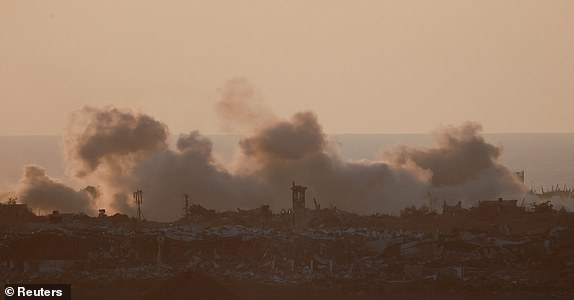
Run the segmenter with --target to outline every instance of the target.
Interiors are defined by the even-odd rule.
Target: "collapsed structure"
[[[292,191],[292,198],[293,206],[292,204],[293,212],[292,210],[293,216],[293,228],[304,228],[307,224],[308,221],[307,218],[306,202],[305,193],[307,187],[300,185],[295,185],[295,182],[293,181],[291,189]]]
[[[494,201],[487,200],[483,201],[479,201],[478,209],[488,212],[488,211],[503,212],[522,212],[526,209],[523,207],[519,207],[517,204],[518,200],[503,200],[503,198],[498,198],[498,200]]]
[[[126,280],[167,280],[183,272],[203,272],[215,280],[250,282],[272,286],[278,284],[296,286],[308,283],[339,288],[352,286],[355,291],[387,293],[395,289],[437,288],[446,282],[453,288],[468,291],[487,286],[490,293],[517,291],[547,290],[551,284],[554,294],[574,296],[574,214],[553,212],[516,214],[508,210],[496,210],[496,217],[476,209],[459,216],[460,203],[452,207],[456,213],[431,214],[401,218],[381,215],[361,216],[345,212],[335,208],[326,208],[307,211],[308,222],[305,227],[292,226],[296,209],[305,210],[301,202],[305,197],[298,192],[294,197],[294,214],[272,214],[265,205],[255,210],[231,212],[211,212],[196,204],[191,205],[187,218],[172,224],[146,222],[120,215],[92,218],[80,215],[54,223],[43,217],[36,217],[2,233],[6,237],[0,241],[0,273],[4,282],[17,282],[41,279],[66,278],[71,281],[91,282],[91,286],[100,286]],[[304,191],[304,186],[294,185],[294,191]],[[493,225],[493,220],[504,221]]]
[[[442,214],[446,215],[450,215],[454,216],[457,214],[462,213],[465,211],[462,207],[462,201],[458,201],[456,205],[448,205],[446,201],[443,202]]]
[[[5,204],[0,203],[0,220],[16,220],[23,219],[31,214],[27,205],[20,203],[12,203],[10,202]]]

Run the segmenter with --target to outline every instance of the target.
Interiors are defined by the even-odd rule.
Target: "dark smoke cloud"
[[[86,107],[72,114],[65,143],[69,159],[75,162],[75,173],[79,178],[97,180],[102,186],[102,196],[99,205],[126,213],[134,213],[131,192],[137,188],[132,185],[133,179],[133,169],[140,161],[153,154],[167,149],[168,130],[166,125],[145,114],[136,114],[129,111],[122,111],[113,107],[101,108]]]
[[[249,175],[264,180],[272,189],[274,199],[286,199],[276,204],[285,206],[289,205],[286,195],[286,184],[295,181],[310,186],[309,193],[324,204],[332,204],[346,210],[365,213],[376,211],[397,212],[406,205],[419,203],[426,191],[426,173],[410,166],[396,167],[383,162],[363,161],[354,162],[342,160],[333,146],[328,141],[315,115],[310,112],[297,113],[290,121],[278,121],[260,130],[254,135],[240,140],[240,146],[245,157],[244,164],[258,167],[249,169]]]
[[[17,193],[21,201],[34,209],[40,209],[49,211],[56,210],[67,212],[82,212],[90,214],[94,212],[93,201],[90,193],[86,191],[77,191],[47,176],[43,168],[35,165],[27,165],[24,169],[24,175],[19,184]]]
[[[479,172],[492,167],[497,168],[501,166],[496,162],[502,149],[487,143],[480,134],[482,128],[480,124],[472,123],[466,123],[459,127],[450,127],[446,128],[437,135],[438,147],[429,149],[424,149],[403,147],[393,152],[388,152],[387,155],[393,163],[402,164],[411,161],[423,168],[433,171],[432,182],[434,186],[455,185],[463,183],[476,178]]]
[[[474,205],[476,201],[492,199],[501,196],[510,196],[524,193],[524,187],[508,169],[498,162],[502,149],[486,142],[480,134],[482,126],[476,123],[466,123],[458,127],[448,127],[437,133],[437,147],[425,149],[402,147],[394,151],[388,152],[384,155],[391,163],[399,166],[408,163],[413,163],[422,169],[430,171],[432,175],[431,180],[433,187],[432,192],[444,198],[451,199],[463,199]]]
[[[76,160],[82,165],[77,171],[77,176],[82,177],[94,171],[102,164],[112,165],[130,156],[135,157],[144,155],[167,147],[168,130],[166,125],[146,115],[120,111],[114,108],[102,109],[87,107],[73,115],[72,120],[80,123],[87,122],[80,127],[72,123],[73,128],[68,131],[67,144],[71,158]]]
[[[428,204],[428,192],[443,200],[477,201],[520,192],[521,186],[507,169],[497,162],[501,149],[485,142],[480,135],[480,125],[470,123],[445,129],[438,136],[438,144],[435,148],[421,149],[402,147],[385,155],[385,161],[346,161],[341,158],[335,146],[327,140],[315,114],[311,112],[296,113],[290,120],[273,120],[274,116],[260,117],[267,120],[263,125],[254,126],[253,133],[241,139],[238,146],[241,152],[233,170],[214,159],[212,142],[196,131],[180,135],[174,149],[167,149],[167,127],[151,117],[112,109],[98,109],[88,108],[77,115],[76,124],[67,149],[74,159],[80,160],[80,176],[93,176],[103,182],[103,192],[107,205],[113,209],[133,214],[134,207],[131,193],[139,188],[144,191],[144,216],[151,219],[172,220],[181,214],[183,193],[190,194],[193,202],[217,209],[251,208],[263,204],[269,204],[275,209],[290,207],[289,186],[292,181],[308,186],[309,197],[315,197],[322,205],[332,204],[342,209],[362,213],[397,213],[406,206]],[[240,97],[230,96],[222,98],[223,102]],[[247,121],[242,116],[235,121]],[[227,110],[225,116],[234,110]]]
[[[180,152],[187,152],[185,151],[193,152],[194,156],[202,157],[208,161],[213,161],[212,152],[213,148],[213,144],[211,140],[207,138],[202,136],[198,131],[193,131],[187,134],[181,134],[178,139],[176,144],[177,148]]]
[[[424,174],[408,168],[399,168],[380,162],[344,162],[330,147],[315,114],[308,112],[298,113],[289,121],[277,121],[258,129],[255,134],[240,141],[243,157],[241,163],[245,166],[234,173],[218,163],[213,157],[211,141],[195,131],[180,136],[176,144],[176,150],[159,147],[152,151],[134,137],[154,139],[153,145],[162,145],[166,143],[165,139],[157,139],[158,135],[136,135],[131,132],[137,128],[138,117],[125,117],[122,123],[110,122],[110,118],[97,118],[98,115],[129,114],[113,110],[85,115],[90,119],[84,123],[90,128],[104,128],[106,132],[122,132],[123,135],[133,137],[129,150],[119,150],[116,146],[108,152],[99,152],[98,167],[89,169],[87,175],[94,175],[103,181],[112,208],[133,213],[133,201],[130,196],[132,191],[139,189],[144,191],[144,216],[154,219],[170,220],[177,217],[181,211],[183,193],[190,194],[193,201],[212,208],[221,209],[248,208],[267,203],[276,209],[290,206],[288,191],[289,184],[295,180],[311,187],[310,193],[321,201],[331,203],[341,208],[363,212],[370,212],[374,209],[385,211],[398,211],[404,203],[414,204],[424,195],[426,183]],[[80,129],[83,135],[71,145],[70,153],[79,153],[96,138],[102,144],[113,143],[117,135],[105,134],[92,130]],[[140,144],[141,149],[132,146]]]
[[[137,163],[133,169],[128,185],[133,189],[140,188],[144,191],[145,216],[167,220],[181,216],[183,193],[189,194],[193,203],[198,203],[207,207],[221,210],[228,209],[256,207],[264,203],[269,203],[270,199],[264,196],[268,194],[266,187],[258,183],[249,176],[235,176],[213,160],[211,141],[195,132],[180,137],[177,143],[179,151],[165,150],[156,152]]]
[[[91,177],[102,183],[103,198],[107,199],[102,205],[121,212],[134,214],[135,210],[132,192],[139,189],[143,190],[143,209],[144,217],[152,219],[171,220],[181,215],[183,193],[190,194],[194,202],[217,209],[226,209],[238,207],[252,207],[268,201],[263,195],[265,188],[250,178],[231,174],[214,160],[211,141],[196,131],[180,135],[176,144],[176,150],[168,149],[167,144],[168,131],[164,125],[149,116],[140,114],[136,115],[128,111],[121,111],[113,108],[103,109],[86,108],[75,114],[67,145],[71,158],[80,162],[78,176],[82,178]]]
[[[264,129],[256,136],[240,140],[240,147],[247,156],[255,156],[261,160],[286,160],[290,161],[305,158],[306,156],[322,152],[327,143],[324,135],[315,115],[311,112],[301,112],[294,115],[291,121],[280,121]]]
[[[184,193],[190,195],[192,202],[216,209],[252,208],[267,203],[274,209],[291,207],[289,186],[294,182],[308,186],[308,199],[315,198],[325,207],[331,204],[345,210],[362,213],[397,213],[406,206],[428,204],[429,193],[439,200],[464,200],[466,205],[482,200],[515,195],[524,189],[511,172],[498,162],[501,149],[486,142],[480,134],[480,125],[471,123],[445,129],[438,134],[436,147],[426,149],[403,147],[386,153],[379,161],[350,161],[342,159],[335,144],[328,140],[315,114],[311,112],[300,112],[288,120],[279,120],[261,105],[259,95],[245,79],[233,79],[224,86],[217,110],[232,128],[248,128],[251,133],[239,140],[239,155],[231,165],[223,165],[214,157],[212,141],[195,131],[180,135],[173,150],[168,147],[168,131],[166,125],[149,116],[111,108],[85,108],[73,115],[66,141],[67,152],[74,165],[78,178],[97,182],[99,186],[97,203],[99,207],[134,215],[133,191],[143,189],[143,214],[149,219],[167,221],[181,217]],[[27,202],[37,207],[76,211],[87,211],[95,206],[87,192],[77,192],[47,177],[40,167],[28,167],[21,185],[20,196]]]

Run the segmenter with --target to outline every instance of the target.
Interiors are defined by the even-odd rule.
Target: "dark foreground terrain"
[[[107,284],[83,283],[73,284],[73,297],[79,299],[191,299],[316,299],[450,299],[571,299],[573,294],[557,291],[549,291],[547,286],[523,288],[498,285],[494,282],[478,286],[467,285],[463,282],[452,279],[443,279],[432,283],[423,281],[401,282],[371,282],[347,280],[338,281],[314,282],[302,284],[265,284],[246,281],[219,281],[199,272],[187,272],[164,280],[123,280]]]
[[[1,223],[0,256],[0,277],[6,283],[71,283],[74,299],[337,299],[486,299],[572,299],[574,292],[574,214],[549,210],[538,212],[465,211],[449,215],[413,211],[400,217],[382,216],[360,216],[333,209],[308,211],[303,224],[294,225],[291,214],[273,214],[265,207],[249,211],[217,213],[197,206],[187,218],[171,224],[138,222],[123,215],[92,217],[85,216],[29,217],[23,219],[3,219]]]

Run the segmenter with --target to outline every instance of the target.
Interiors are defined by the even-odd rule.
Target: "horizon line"
[[[344,132],[324,133],[327,135],[432,135],[434,134],[433,130],[428,132],[402,132],[398,133],[388,132],[371,133],[365,132]],[[487,135],[508,134],[570,134],[574,134],[574,131],[566,132],[508,132],[482,132],[481,134]],[[10,134],[8,135],[0,135],[0,137],[61,137],[65,134]],[[234,133],[205,133],[199,132],[205,136],[241,136],[244,134]],[[170,136],[176,136],[182,134],[188,133],[189,132],[169,133]]]

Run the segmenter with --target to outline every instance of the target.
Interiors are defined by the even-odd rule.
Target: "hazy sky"
[[[172,134],[197,129],[205,133],[222,132],[214,108],[219,88],[229,79],[240,76],[247,78],[258,88],[268,106],[279,116],[286,117],[300,110],[314,110],[328,133],[387,133],[428,132],[440,126],[469,120],[481,122],[487,132],[574,132],[574,1],[438,1],[350,1],[272,1],[207,0],[203,1],[39,1],[1,0],[0,8],[0,135],[62,134],[69,113],[86,105],[113,105],[147,113],[168,124]]]

